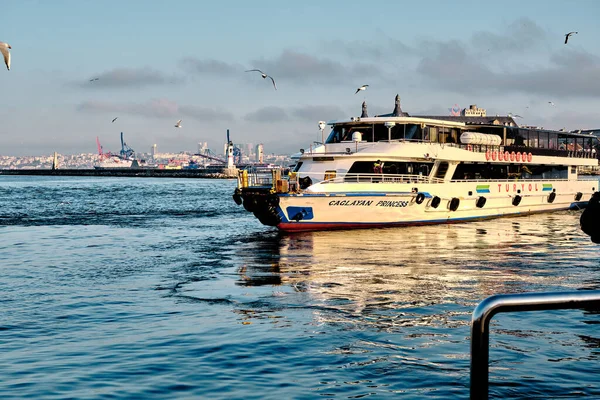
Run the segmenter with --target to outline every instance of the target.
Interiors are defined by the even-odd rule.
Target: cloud
[[[315,121],[326,120],[337,119],[347,117],[348,113],[336,106],[326,105],[317,106],[304,106],[295,108],[291,110],[291,115],[300,120],[311,121]]]
[[[227,63],[219,60],[209,59],[204,60],[192,57],[186,57],[180,61],[180,66],[188,72],[195,74],[206,75],[221,76],[226,77],[235,75],[248,69],[239,64]]]
[[[518,92],[543,96],[582,97],[596,97],[600,90],[600,59],[592,55],[574,50],[564,50],[560,53],[549,55],[548,61],[540,66],[527,67],[523,66],[509,70],[494,70],[491,66],[485,65],[481,58],[468,52],[461,43],[453,41],[439,46],[437,51],[422,59],[417,68],[418,72],[439,88],[461,93],[480,94],[488,92],[501,93],[514,93]]]
[[[94,75],[88,79],[99,79],[77,84],[87,88],[139,88],[147,86],[180,83],[182,79],[176,76],[169,76],[159,71],[148,68],[119,68]]]
[[[79,111],[88,112],[118,114],[125,114],[157,118],[181,118],[186,117],[208,122],[223,120],[234,120],[233,114],[227,111],[220,110],[197,106],[178,105],[177,103],[167,99],[155,99],[144,103],[119,103],[96,101],[89,101],[81,103],[77,108]]]
[[[253,112],[247,114],[244,118],[245,120],[253,122],[269,123],[274,122],[283,122],[289,120],[290,118],[287,112],[283,108],[274,106],[267,106],[259,109]]]
[[[337,106],[329,105],[308,105],[306,106],[294,107],[287,109],[275,106],[267,106],[247,114],[244,119],[248,121],[264,123],[283,122],[294,120],[306,122],[314,122],[316,127],[316,122],[322,120],[328,120],[347,117],[349,114]]]
[[[477,48],[484,51],[490,50],[496,52],[508,52],[513,54],[537,48],[541,44],[548,38],[549,34],[529,18],[522,17],[509,24],[503,32],[497,33],[489,31],[481,31],[474,33],[471,39],[471,44]]]
[[[365,79],[379,77],[383,75],[383,71],[377,66],[371,63],[343,63],[325,58],[321,58],[311,55],[288,49],[283,51],[277,58],[270,60],[266,59],[254,60],[252,64],[275,78],[275,80],[282,79],[296,83],[337,84],[343,83],[360,78],[361,82]]]

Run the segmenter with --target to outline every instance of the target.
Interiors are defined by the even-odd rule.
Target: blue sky
[[[235,143],[264,143],[266,152],[290,153],[320,138],[316,122],[359,115],[363,99],[367,102],[370,115],[392,111],[395,94],[401,95],[403,110],[413,114],[447,114],[449,106],[476,104],[487,109],[489,114],[520,114],[523,124],[572,129],[600,127],[600,1],[504,1],[495,3],[468,1],[301,1],[220,1],[60,1],[4,0],[0,40],[12,45],[12,71],[0,70],[0,155],[42,155],[57,151],[62,154],[96,151],[96,135],[108,151],[119,149],[119,134],[122,130],[130,147],[145,153],[156,142],[159,151],[195,151],[198,142],[207,141],[213,150],[220,151],[228,128]],[[276,79],[278,91],[256,73],[243,72],[253,68],[261,68]],[[579,31],[564,46],[564,33]],[[355,95],[356,87],[369,83],[368,90]],[[182,119],[182,129],[173,128],[177,120]]]

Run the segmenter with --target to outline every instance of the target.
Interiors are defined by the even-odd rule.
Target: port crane
[[[103,147],[100,142],[98,136],[96,139],[97,147],[100,160],[102,160],[113,157],[117,157],[126,160],[134,160],[134,150],[125,143],[124,139],[124,135],[121,131],[121,149],[118,155],[110,152],[104,152]]]
[[[122,131],[121,134],[121,145],[120,158],[126,160],[133,160],[135,151],[124,142],[124,136]]]
[[[99,140],[99,139],[98,135],[96,139],[98,149],[99,159],[102,160],[112,157],[112,154],[109,152],[105,153],[103,152],[103,148]]]

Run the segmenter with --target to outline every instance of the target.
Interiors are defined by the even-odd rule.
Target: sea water
[[[0,399],[204,398],[219,399],[412,398],[448,399],[469,397],[470,321],[474,306],[492,294],[600,289],[599,249],[579,228],[580,210],[451,225],[403,228],[283,234],[261,224],[230,198],[236,183],[232,180],[0,176]],[[594,311],[563,310],[498,315],[492,320],[490,339],[490,396],[498,398],[600,397],[600,316]]]

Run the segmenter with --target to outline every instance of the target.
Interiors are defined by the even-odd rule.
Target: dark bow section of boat
[[[580,224],[582,231],[591,237],[592,242],[600,244],[600,192],[595,192],[592,196],[586,208],[583,212],[580,218]]]
[[[268,226],[276,226],[282,221],[278,211],[279,197],[269,189],[263,188],[236,188],[233,195],[234,202],[239,205],[243,205],[244,209],[249,212],[252,212],[261,223]]]

